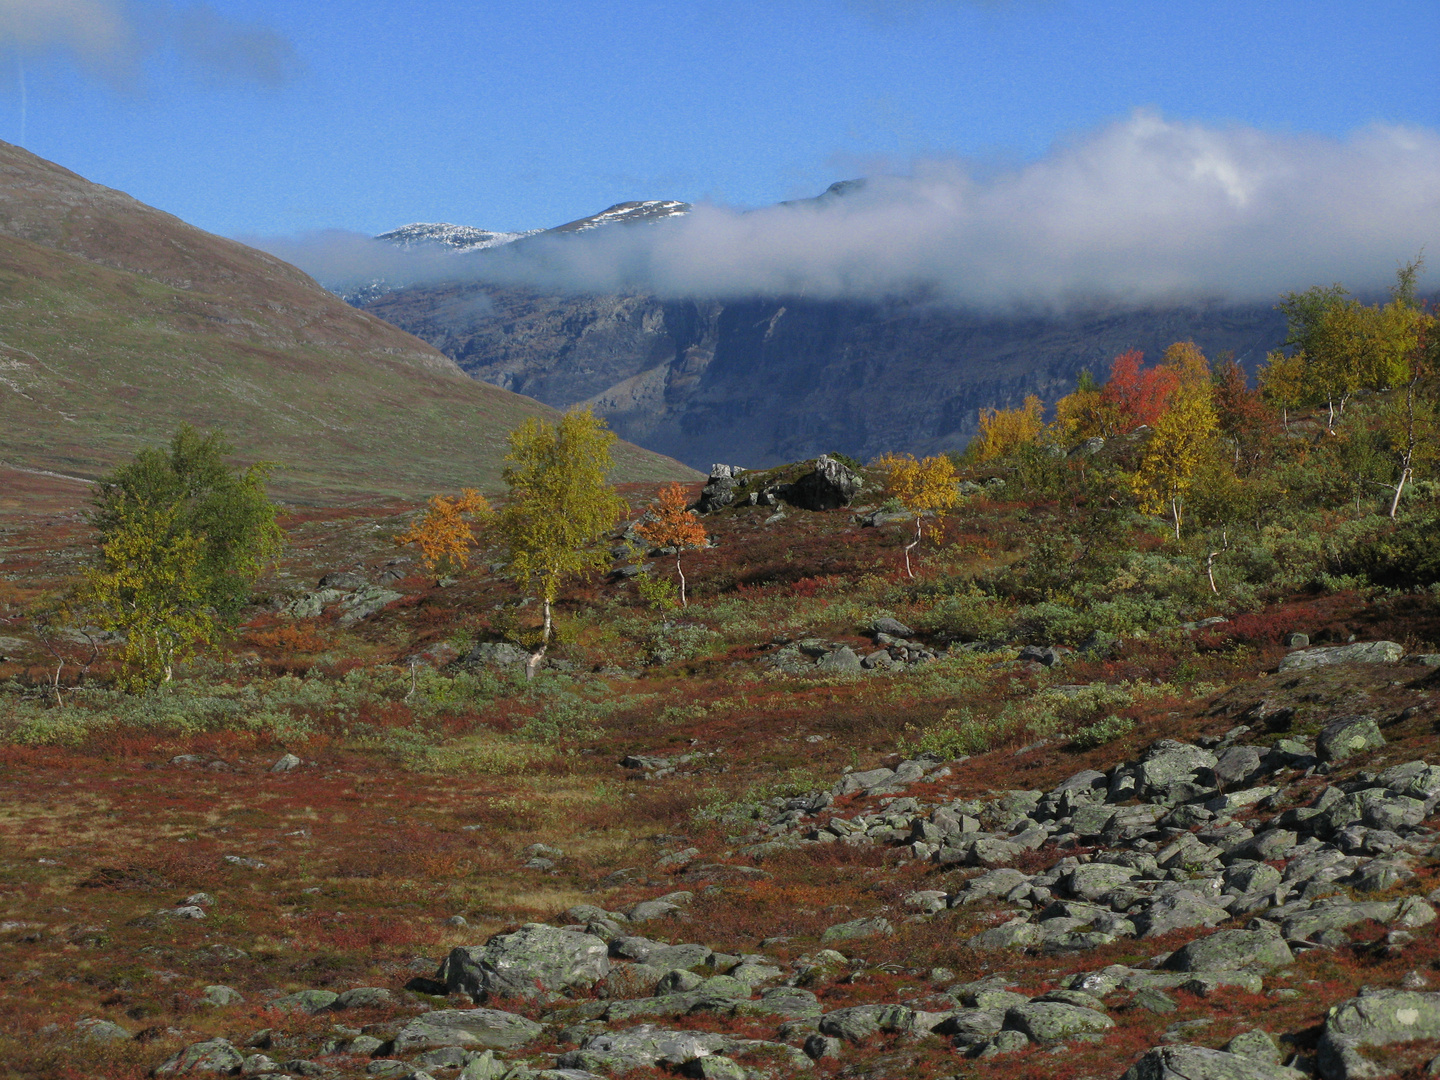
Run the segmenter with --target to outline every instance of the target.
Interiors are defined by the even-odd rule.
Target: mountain
[[[916,300],[826,302],[793,298],[669,301],[648,295],[546,295],[523,289],[468,282],[397,289],[373,299],[364,308],[432,343],[475,378],[560,407],[587,401],[625,438],[703,469],[714,461],[760,468],[836,450],[864,460],[887,450],[927,453],[963,448],[974,434],[980,407],[1019,404],[1029,392],[1050,400],[1072,389],[1082,367],[1103,376],[1115,354],[1137,347],[1153,359],[1176,340],[1195,340],[1211,357],[1228,350],[1250,368],[1284,339],[1284,318],[1268,305],[1096,310],[1064,316],[994,316],[969,313]]]
[[[613,225],[628,225],[654,223],[668,218],[687,215],[692,209],[691,204],[672,200],[649,200],[615,204],[598,213],[540,232],[554,234],[577,233]]]
[[[349,288],[346,299],[429,342],[478,379],[559,407],[589,403],[624,437],[701,469],[718,460],[757,468],[837,450],[865,460],[888,449],[926,453],[963,448],[976,431],[980,407],[1018,404],[1031,392],[1049,400],[1069,391],[1083,367],[1102,377],[1115,354],[1138,347],[1152,359],[1177,340],[1194,340],[1211,356],[1229,352],[1251,369],[1285,337],[1284,317],[1270,305],[1193,304],[1143,308],[1101,307],[1060,315],[984,315],[909,297],[876,301],[820,301],[799,297],[668,300],[643,293],[612,295],[552,294],[484,282],[484,262],[473,262],[450,282]],[[583,233],[610,225],[657,221],[689,212],[690,205],[676,201],[618,203],[604,211],[530,236]],[[819,195],[791,203],[823,207],[866,189],[865,179],[838,181]]]
[[[408,495],[498,484],[507,432],[529,416],[555,416],[539,402],[467,377],[434,347],[340,300],[293,266],[262,252],[213,235],[12,145],[0,146],[0,464],[94,478],[146,445],[167,439],[181,421],[224,430],[243,459],[277,461],[274,490],[294,500],[330,502],[368,495]],[[629,445],[617,448],[620,480],[679,478],[691,473],[673,461]]]
[[[441,223],[413,223],[378,235],[375,239],[388,242],[403,249],[426,248],[451,249],[458,252],[476,251],[501,246],[534,234],[542,230],[522,232],[497,232],[473,227]]]

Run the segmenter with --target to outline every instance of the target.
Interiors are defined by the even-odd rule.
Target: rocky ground
[[[397,955],[389,984],[248,993],[218,983],[195,988],[197,1004],[227,1031],[152,1062],[157,1075],[375,1076],[423,1080],[613,1076],[654,1068],[702,1078],[826,1074],[891,1078],[947,1058],[955,1075],[1025,1060],[1033,1070],[1083,1049],[1128,1077],[1355,1079],[1406,1070],[1405,1053],[1428,1061],[1440,1036],[1440,993],[1434,992],[1440,766],[1413,754],[1432,740],[1439,657],[1406,656],[1384,643],[1294,651],[1269,679],[1217,699],[1211,714],[1227,725],[1218,735],[1154,741],[1139,758],[1081,771],[1048,789],[977,793],[965,783],[970,761],[917,759],[841,775],[830,789],[787,800],[723,851],[677,848],[655,862],[676,887],[614,910],[604,899],[627,874],[546,922],[530,922],[428,959]],[[836,846],[900,851],[910,867],[927,867],[931,885],[821,930],[812,942],[758,933],[750,952],[731,952],[710,942],[696,903],[771,875],[771,859],[800,858]],[[969,978],[945,968],[889,970],[885,943],[917,922],[943,926],[975,959]],[[1296,701],[1333,698],[1336,681],[1383,699],[1387,712],[1330,717],[1313,737],[1255,738],[1289,726]],[[88,1016],[46,1036],[90,1043],[131,1040],[134,1032],[113,1021]],[[200,891],[146,917],[150,924],[207,920],[215,898]],[[1334,1000],[1335,980],[1313,977],[1341,961],[1372,967],[1378,979]],[[628,758],[624,766],[663,781],[687,762],[656,756]],[[536,844],[529,866],[542,871],[564,852]],[[4,923],[11,950],[22,949],[29,927]],[[274,772],[304,772],[294,757],[275,762]],[[892,988],[866,980],[874,974],[902,977]]]
[[[707,518],[713,546],[687,556],[697,588],[688,612],[636,613],[630,549],[617,542],[615,573],[595,583],[533,686],[515,674],[525,652],[501,637],[520,605],[494,569],[440,584],[420,578],[393,543],[413,505],[294,515],[290,551],[227,656],[197,662],[174,692],[143,701],[64,683],[57,706],[28,625],[6,623],[6,736],[0,755],[0,1076],[56,1078],[236,1075],[455,1079],[632,1076],[1203,1080],[1429,1076],[1440,1053],[1440,681],[1428,598],[1321,595],[1300,600],[1255,630],[1212,615],[1108,645],[945,637],[918,603],[883,614],[874,598],[910,586],[899,556],[913,525],[868,507],[815,513],[786,501],[794,477],[741,478],[730,510]],[[76,553],[74,516],[8,538],[1,584],[14,597]],[[1019,717],[967,757],[921,750],[919,738],[971,709],[977,722]],[[953,558],[995,559],[996,513],[1030,513],[989,501],[949,528]],[[1021,720],[1061,714],[1074,701],[1094,710],[1037,738]]]

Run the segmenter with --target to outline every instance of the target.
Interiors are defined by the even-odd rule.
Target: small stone
[[[296,755],[292,753],[286,753],[273,764],[270,770],[273,773],[288,772],[301,766],[302,760]]]
[[[1136,993],[1132,1000],[1132,1004],[1157,1014],[1165,1014],[1176,1011],[1178,1007],[1175,1001],[1158,989],[1151,987],[1145,987]]]
[[[806,1039],[803,1048],[804,1053],[813,1060],[817,1061],[826,1058],[839,1058],[843,1047],[842,1040],[835,1037],[823,1035],[817,1033]]]

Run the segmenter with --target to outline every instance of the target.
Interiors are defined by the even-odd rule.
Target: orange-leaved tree
[[[396,538],[396,543],[401,546],[413,544],[419,547],[427,574],[438,578],[463,570],[468,564],[469,551],[475,545],[475,524],[491,514],[491,506],[476,489],[464,489],[458,499],[439,495],[433,496],[426,511],[407,531]]]
[[[1028,395],[1021,408],[1013,409],[981,408],[979,416],[979,430],[970,447],[971,455],[977,463],[982,464],[1008,456],[1021,446],[1034,441],[1043,431],[1043,405],[1036,395]]]
[[[1143,353],[1138,350],[1131,350],[1117,356],[1113,362],[1109,377],[1101,392],[1102,402],[1115,425],[1114,430],[1100,433],[1108,437],[1131,432],[1142,426],[1153,426],[1168,407],[1179,381],[1179,375],[1174,365],[1165,363],[1150,369],[1142,369]]]
[[[675,564],[680,583],[680,598],[682,606],[689,607],[686,595],[686,580],[681,564],[681,558],[685,550],[704,548],[707,540],[706,530],[696,514],[688,508],[684,488],[677,482],[672,482],[660,491],[650,510],[653,520],[636,526],[635,532],[650,543],[663,548],[673,548],[675,552]]]
[[[1232,357],[1219,364],[1213,376],[1214,402],[1220,429],[1234,440],[1234,465],[1247,471],[1257,467],[1265,456],[1276,435],[1279,419],[1260,391],[1251,389],[1244,371]]]
[[[896,455],[887,453],[875,461],[875,466],[884,471],[886,488],[915,519],[916,538],[904,546],[906,571],[910,578],[914,577],[909,554],[923,539],[923,520],[926,513],[933,514],[932,535],[937,535],[944,515],[959,502],[959,491],[954,464],[948,456],[929,457],[919,461],[911,455]]]

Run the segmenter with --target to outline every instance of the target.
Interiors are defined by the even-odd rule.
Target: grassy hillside
[[[279,461],[273,489],[283,497],[311,502],[497,485],[507,432],[528,416],[555,416],[553,411],[527,398],[474,382],[428,345],[340,302],[292,267],[259,252],[208,234],[21,151],[0,143],[0,462],[91,477],[170,435],[181,421],[225,431],[243,459]],[[616,452],[619,480],[683,478],[694,474],[667,458],[624,444]]]

